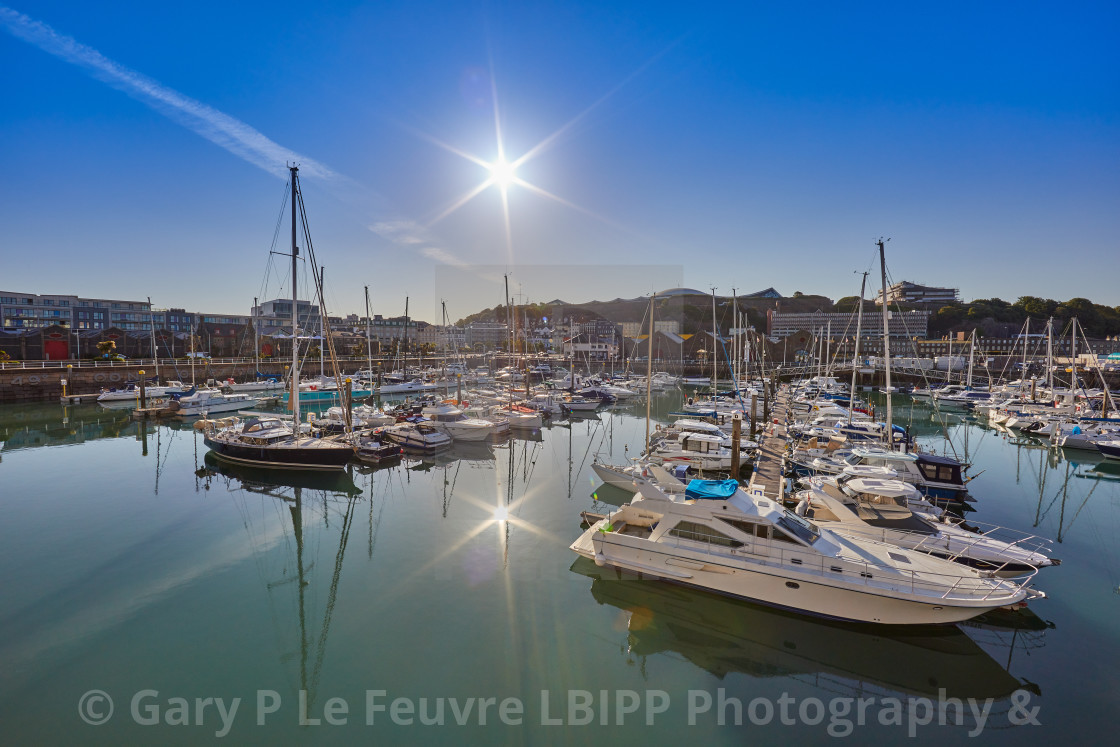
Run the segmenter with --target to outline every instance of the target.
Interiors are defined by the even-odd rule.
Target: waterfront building
[[[829,332],[834,338],[854,337],[856,328],[856,316],[854,312],[788,312],[772,309],[767,311],[767,336],[782,338],[803,330],[810,330],[822,335]],[[926,310],[913,311],[892,311],[889,322],[889,331],[891,338],[913,339],[927,337],[930,312]],[[875,338],[882,338],[882,320],[866,318],[861,330],[861,338],[871,341]]]
[[[888,304],[916,304],[943,305],[959,301],[959,290],[955,288],[946,288],[927,286],[907,281],[901,281],[890,286],[887,290]],[[875,300],[876,305],[882,305],[882,290],[878,290]]]

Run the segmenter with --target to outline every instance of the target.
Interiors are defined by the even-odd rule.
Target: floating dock
[[[760,439],[759,457],[748,485],[748,492],[761,491],[766,497],[781,502],[785,497],[785,479],[782,473],[787,440],[784,422],[787,413],[788,401],[788,391],[783,388],[777,395],[772,417],[780,422],[769,424]]]

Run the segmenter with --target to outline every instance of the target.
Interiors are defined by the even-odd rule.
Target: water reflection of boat
[[[245,524],[268,593],[282,595],[272,602],[282,661],[298,660],[298,687],[308,707],[315,703],[339,587],[339,582],[358,498],[363,492],[346,472],[292,472],[228,464],[209,451],[204,457],[204,466],[197,471],[200,477],[211,478],[219,475],[230,481],[230,492],[246,517],[251,513],[250,503],[242,498],[247,492],[267,496],[260,504],[266,515],[274,516],[275,507],[282,506],[289,510],[281,513],[281,522],[290,524],[292,541],[276,545],[261,541],[255,533],[265,521],[247,520]],[[290,610],[298,624],[298,653],[291,651],[290,631],[275,614],[286,607],[281,597],[291,593]],[[313,530],[317,534],[330,533],[332,516],[339,540],[331,563],[316,562],[329,546],[320,536],[307,537]],[[320,598],[316,590],[326,583],[326,598],[317,632],[315,626],[314,603]],[[316,494],[315,508],[305,514],[304,491]],[[294,558],[285,557],[278,563],[268,561],[284,555],[294,550]],[[240,490],[233,486],[234,479],[240,484]],[[373,541],[371,523],[370,556]]]
[[[595,566],[593,562],[580,557],[570,569],[592,579],[591,592],[596,601],[629,612],[627,650],[642,657],[670,652],[682,655],[697,666],[720,678],[738,672],[759,676],[827,675],[847,681],[854,690],[862,691],[868,683],[898,692],[937,695],[942,687],[951,698],[1003,698],[1021,687],[1021,683],[956,626],[922,627],[885,633],[882,627],[837,623],[808,618],[672,585],[648,583]]]
[[[86,406],[75,408],[64,408],[60,419],[58,406],[54,404],[48,407],[29,406],[16,412],[7,411],[0,423],[0,451],[55,446],[73,445],[105,438],[118,438],[132,435],[136,432],[127,410],[107,411],[98,406]]]
[[[313,472],[274,470],[233,464],[220,459],[212,452],[208,451],[203,458],[204,466],[196,471],[196,476],[203,478],[218,475],[238,480],[246,490],[267,494],[275,494],[276,489],[299,488],[349,496],[361,494],[362,490],[356,485],[348,472]]]
[[[1120,481],[1120,462],[1113,460],[1104,460],[1090,467],[1087,467],[1084,474],[1078,473],[1078,476],[1082,476],[1111,481]]]

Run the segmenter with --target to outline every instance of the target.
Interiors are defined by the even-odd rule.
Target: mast
[[[974,359],[975,343],[976,331],[975,328],[972,332],[970,340],[970,348],[968,365],[966,383],[966,389],[971,390],[972,386],[972,382]]]
[[[512,325],[513,320],[511,316],[510,305],[508,277],[508,273],[504,275],[505,303],[505,313],[507,324],[507,340],[511,361],[513,354],[513,346],[514,342],[513,338]],[[574,362],[574,339],[573,341],[573,364]]]
[[[854,402],[856,387],[856,380],[859,356],[859,347],[862,324],[862,304],[865,292],[866,279],[869,273],[865,270],[862,274],[861,289],[858,303],[856,336],[854,343],[854,352],[852,372],[852,382],[849,400],[849,415],[848,419],[849,425],[851,425],[854,408]]]
[[[367,371],[369,376],[373,378],[372,363],[372,350],[370,332],[370,306],[369,301],[368,284],[364,288],[364,292],[366,311],[366,327],[367,349]]]
[[[1028,316],[1025,322],[1023,350],[1022,370],[1020,380],[1020,395],[1022,391],[1022,385],[1026,377],[1027,367],[1029,328],[1030,317]]]
[[[191,380],[192,388],[195,384],[195,344],[196,328],[192,326],[190,334],[190,340],[191,354],[190,358],[191,364],[190,368],[191,372]]]
[[[1076,357],[1076,340],[1077,318],[1073,317],[1071,327],[1071,345],[1070,349],[1071,369],[1071,394],[1076,395],[1077,384]]]
[[[325,375],[324,362],[324,349],[326,337],[325,328],[325,308],[321,301],[320,306],[320,339],[319,343],[320,357],[320,380],[321,382]],[[324,279],[325,267],[321,266],[319,274],[319,283],[320,295],[322,292]],[[336,382],[340,387],[342,382]]]
[[[155,327],[154,312],[152,309],[150,297],[147,297],[149,309],[151,328],[151,341],[155,372],[157,384],[160,382],[159,374],[158,351],[156,342]]]
[[[893,417],[891,389],[891,379],[889,335],[889,321],[890,315],[888,307],[888,293],[886,277],[885,254],[885,242],[881,239],[877,242],[879,250],[881,265],[882,299],[883,347],[885,374],[886,410],[886,425],[887,447],[893,449]]]
[[[259,332],[256,314],[257,307],[259,302],[257,297],[254,297],[254,301],[251,318],[254,331],[254,350],[255,366],[254,381],[258,380],[256,375],[260,373],[259,344]]]
[[[827,321],[826,334],[826,341],[825,370],[825,376],[831,378],[831,320]]]
[[[1051,398],[1053,400],[1053,339],[1052,335],[1053,327],[1053,317],[1047,319],[1047,383]]]
[[[712,343],[712,399],[714,404],[717,398],[718,360],[715,350],[718,336],[718,330],[716,316],[716,298],[715,294],[716,288],[712,287],[713,340]]]
[[[298,273],[297,216],[298,166],[290,166],[292,207],[291,212],[291,250],[292,265],[291,269],[292,299],[292,350],[290,406],[293,414],[293,437],[298,443],[300,424],[299,389],[298,315],[298,295],[297,291]]]
[[[739,380],[737,373],[740,369],[739,362],[739,323],[737,301],[737,290],[732,288],[733,309],[732,318],[732,331],[731,372],[732,383],[736,390],[736,396],[738,396]]]
[[[647,401],[646,424],[645,453],[649,455],[650,443],[651,390],[652,388],[652,369],[654,338],[654,304],[656,293],[654,292],[651,296],[649,318],[649,341],[647,357]]]

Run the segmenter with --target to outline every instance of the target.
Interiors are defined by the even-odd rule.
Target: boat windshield
[[[777,524],[789,533],[795,536],[807,544],[812,545],[820,536],[820,531],[813,523],[785,508],[783,515],[778,519]]]

